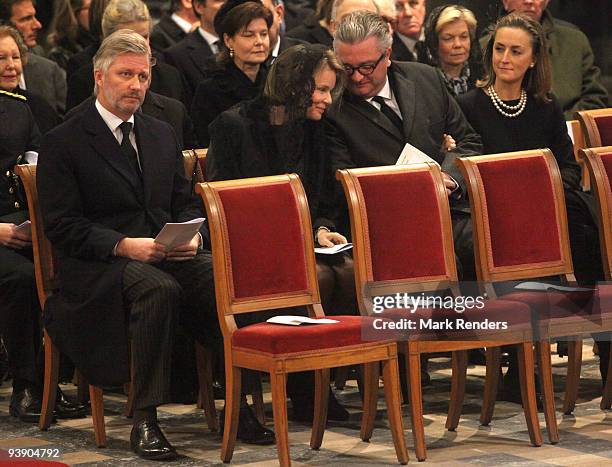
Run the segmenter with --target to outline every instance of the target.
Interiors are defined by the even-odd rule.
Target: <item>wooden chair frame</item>
[[[351,223],[357,294],[360,312],[365,315],[371,314],[364,302],[364,287],[368,288],[368,295],[383,295],[401,290],[407,293],[449,290],[455,296],[460,296],[453,244],[452,227],[448,198],[441,171],[437,165],[430,163],[408,165],[338,170],[337,177],[342,183],[348,203]],[[414,173],[427,171],[434,180],[439,210],[431,215],[439,217],[443,238],[445,273],[434,277],[421,277],[390,281],[373,281],[372,256],[376,253],[371,251],[366,204],[359,178],[365,176]],[[533,368],[532,336],[530,328],[526,333],[521,333],[505,341],[410,341],[398,342],[399,351],[405,354],[408,379],[413,433],[417,459],[421,461],[426,459],[426,448],[423,421],[423,410],[420,374],[421,354],[452,351],[452,375],[450,405],[445,428],[454,431],[458,425],[464,397],[467,365],[467,349],[515,344],[519,349],[523,395],[525,415],[532,444],[538,446],[543,444],[537,414]],[[485,387],[485,405],[491,413],[497,390],[497,379]]]
[[[573,150],[575,158],[580,167],[581,173],[581,186],[583,190],[588,191],[590,188],[590,181],[588,169],[584,166],[586,165],[579,155],[579,151],[587,147],[583,129],[579,120],[572,120],[568,122],[571,125],[573,138]]]
[[[612,153],[612,146],[603,147],[584,149],[580,151],[580,157],[584,162],[589,172],[590,179],[592,180],[592,190],[597,202],[599,218],[599,234],[602,260],[605,278],[608,282],[612,280],[612,197],[611,182],[604,167],[600,155]],[[600,407],[603,411],[612,408],[612,376],[609,376],[606,380]],[[612,360],[611,358],[608,367],[608,375],[612,375]]]
[[[494,282],[509,280],[520,280],[558,275],[564,283],[575,283],[570,247],[563,184],[558,166],[550,149],[538,149],[534,150],[460,158],[458,162],[467,182],[474,228],[474,246],[478,278],[482,282],[485,292],[491,297],[497,296],[493,286]],[[513,266],[497,267],[493,264],[486,198],[478,164],[493,161],[509,160],[534,157],[543,158],[547,166],[553,191],[561,258],[557,261],[533,265],[525,264]],[[550,342],[551,338],[571,336],[572,340],[568,344],[568,369],[566,381],[566,391],[563,406],[563,412],[568,415],[573,411],[577,397],[581,365],[582,343],[581,335],[597,331],[588,327],[578,330],[575,321],[557,322],[553,319],[548,322],[545,338],[537,341],[536,346],[542,389],[545,416],[550,430],[555,416],[554,393],[552,387],[552,373]],[[487,378],[494,377],[487,372]]]
[[[271,354],[233,347],[232,336],[238,329],[233,315],[305,305],[311,317],[324,317],[317,281],[312,230],[306,195],[296,174],[198,184],[195,190],[202,195],[210,222],[217,307],[220,324],[224,338],[227,395],[221,459],[225,462],[231,461],[236,438],[240,398],[241,367],[269,373],[272,390],[273,412],[279,461],[282,466],[290,465],[285,383],[288,373],[315,370],[315,410],[310,445],[312,449],[318,449],[321,445],[326,423],[330,372],[330,368],[356,364],[365,364],[365,381],[364,412],[361,428],[361,439],[368,441],[372,435],[376,410],[376,400],[378,384],[378,364],[382,361],[389,420],[398,461],[403,464],[409,462],[403,430],[399,392],[399,377],[396,343],[391,341],[372,342],[355,346],[280,354]],[[307,282],[307,290],[287,294],[273,294],[237,299],[234,294],[230,244],[224,207],[219,195],[222,190],[289,183],[297,202],[303,235]]]
[[[601,139],[601,136],[596,121],[600,117],[612,117],[612,108],[607,108],[605,109],[599,109],[579,111],[577,113],[584,135],[586,144],[586,148],[602,147],[604,145]]]

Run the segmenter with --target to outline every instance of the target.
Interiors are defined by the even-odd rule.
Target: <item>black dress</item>
[[[191,112],[197,136],[201,147],[208,147],[210,140],[208,129],[209,124],[224,111],[243,101],[255,98],[262,88],[266,77],[266,68],[261,66],[254,83],[231,61],[210,70],[209,76],[198,85],[193,100]]]

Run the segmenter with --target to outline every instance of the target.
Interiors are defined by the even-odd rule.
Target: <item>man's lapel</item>
[[[397,127],[385,116],[371,104],[361,97],[353,96],[347,93],[347,104],[351,105],[358,112],[367,119],[379,127],[384,131],[397,139],[402,141],[405,139]]]
[[[129,162],[122,152],[118,143],[114,136],[98,112],[93,101],[83,117],[84,121],[84,129],[91,134],[93,138],[91,143],[94,151],[125,179],[138,195],[140,191],[140,183]]]
[[[413,81],[410,80],[401,73],[394,71],[393,65],[389,74],[390,80],[390,84],[401,113],[403,122],[404,138],[406,141],[411,134],[414,123],[416,108],[416,89]]]

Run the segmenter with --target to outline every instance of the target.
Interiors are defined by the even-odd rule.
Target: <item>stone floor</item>
[[[521,407],[517,404],[498,402],[491,427],[480,427],[478,421],[484,373],[484,367],[470,367],[468,385],[462,420],[456,432],[446,432],[444,427],[449,391],[449,359],[439,357],[429,363],[433,384],[424,389],[425,426],[428,450],[427,465],[459,466],[468,464],[522,466],[555,466],[559,465],[586,466],[612,465],[612,414],[599,410],[600,390],[597,357],[593,356],[590,344],[585,344],[579,402],[573,416],[564,416],[558,411],[561,442],[554,446],[547,443],[537,449],[530,446]],[[9,457],[9,449],[24,448],[56,449],[60,457],[49,459],[72,465],[152,465],[135,457],[129,449],[130,421],[120,415],[126,398],[113,394],[105,395],[108,447],[98,450],[94,445],[91,418],[59,422],[47,432],[40,432],[36,426],[22,424],[7,414],[11,388],[5,383],[0,389],[0,465],[29,465]],[[329,424],[320,451],[311,451],[308,446],[310,434],[309,426],[293,423],[289,427],[293,465],[359,466],[364,465],[397,465],[385,416],[381,390],[380,414],[371,443],[365,443],[359,440],[360,404],[354,381],[350,381],[346,389],[337,392],[338,399],[352,412],[349,422]],[[162,427],[182,457],[169,465],[219,465],[219,435],[207,431],[201,410],[189,405],[167,405],[159,409]],[[238,443],[232,463],[236,465],[265,466],[277,464],[275,446],[255,447]],[[558,408],[561,402],[567,360],[554,356],[555,385]],[[415,463],[408,406],[404,406],[404,420],[411,463]],[[67,394],[74,394],[74,386],[64,386]],[[272,409],[267,398],[267,409]]]

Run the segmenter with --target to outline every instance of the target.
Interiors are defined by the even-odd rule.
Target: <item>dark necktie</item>
[[[376,102],[380,105],[380,110],[383,115],[388,118],[393,125],[403,134],[403,124],[402,120],[395,111],[388,106],[385,102],[385,99],[381,96],[375,96],[372,100]]]
[[[128,122],[124,122],[119,125],[123,135],[120,147],[121,151],[128,161],[131,166],[136,172],[140,176],[141,172],[138,160],[137,152],[132,145],[129,138],[131,131],[132,127],[132,123]]]

